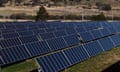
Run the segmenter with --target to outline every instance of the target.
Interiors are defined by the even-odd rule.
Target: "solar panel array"
[[[56,72],[66,68],[77,63],[101,53],[101,52],[112,49],[113,48],[120,45],[120,35],[117,33],[120,31],[119,27],[120,27],[119,22],[19,22],[21,23],[13,22],[9,22],[7,23],[0,23],[0,66],[4,66],[5,65],[10,64],[21,61],[26,59],[33,58],[35,57],[37,61],[43,72]]]

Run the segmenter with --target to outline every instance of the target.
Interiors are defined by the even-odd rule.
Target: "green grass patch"
[[[100,72],[108,67],[116,62],[120,60],[120,47],[117,47],[109,51],[104,52],[96,56],[86,60],[80,63],[74,65],[64,70],[63,72]]]
[[[24,62],[16,64],[3,68],[2,67],[2,72],[31,72],[29,71],[33,70],[37,68],[37,65],[34,59],[30,60],[28,60]]]

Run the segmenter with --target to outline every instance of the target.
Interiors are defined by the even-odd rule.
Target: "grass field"
[[[113,64],[120,60],[120,47],[117,47],[109,51],[103,52],[103,53],[91,58],[87,60],[72,66],[63,71],[64,72],[100,72],[108,67]]]
[[[37,65],[34,59],[30,60],[28,60],[24,62],[13,65],[6,67],[2,69],[2,72],[29,72],[35,69],[37,69]]]

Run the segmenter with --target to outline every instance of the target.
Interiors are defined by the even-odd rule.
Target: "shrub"
[[[48,13],[44,7],[45,6],[41,6],[39,9],[38,13],[37,11],[37,17],[36,15],[35,21],[43,21],[47,20],[49,15],[48,14]]]
[[[98,15],[91,16],[91,20],[96,21],[106,21],[107,20],[103,13],[101,13]]]

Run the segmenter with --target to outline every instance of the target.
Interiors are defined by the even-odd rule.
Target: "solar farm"
[[[95,22],[91,21],[87,22],[59,22],[55,21],[57,22],[12,22],[0,23],[0,67],[5,67],[3,66],[11,65],[18,62],[26,60],[35,59],[36,63],[38,66],[39,72],[58,72],[70,67],[74,65],[84,61],[104,52],[112,49],[120,45],[120,22],[111,22],[101,21]]]

